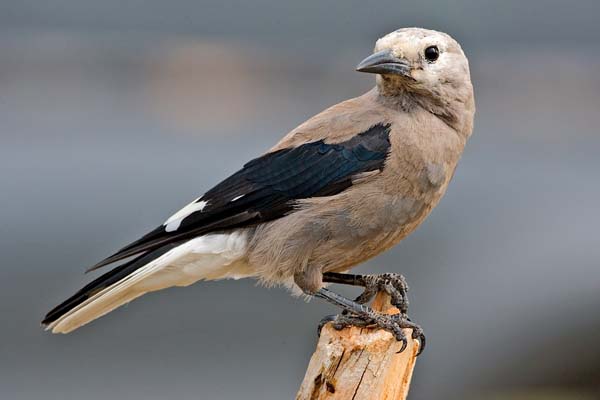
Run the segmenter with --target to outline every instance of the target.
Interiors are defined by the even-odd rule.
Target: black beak
[[[408,61],[404,59],[396,57],[392,54],[390,50],[382,50],[384,51],[377,52],[366,58],[357,65],[356,71],[363,72],[381,74],[388,74],[401,75],[406,77],[410,77],[410,65]]]

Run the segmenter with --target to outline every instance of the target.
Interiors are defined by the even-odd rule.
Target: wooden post
[[[310,361],[296,400],[404,400],[407,396],[419,345],[418,341],[411,339],[412,330],[405,330],[409,346],[401,353],[397,353],[401,347],[401,343],[397,342],[389,332],[379,329],[349,327],[337,332],[329,322],[323,329],[315,351]],[[392,314],[400,312],[389,304],[389,295],[380,292],[373,302],[372,308]]]

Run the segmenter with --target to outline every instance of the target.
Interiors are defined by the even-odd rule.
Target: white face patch
[[[234,202],[240,199],[246,195],[243,194],[238,196],[237,196],[232,199],[231,198],[231,202]]]
[[[170,232],[174,231],[178,229],[183,219],[184,219],[193,213],[198,211],[202,211],[208,203],[207,201],[198,201],[202,197],[200,197],[181,209],[166,220],[164,224],[166,232]]]

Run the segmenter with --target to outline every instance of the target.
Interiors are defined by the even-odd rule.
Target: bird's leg
[[[407,339],[403,332],[403,328],[408,328],[413,330],[412,337],[420,340],[421,344],[419,354],[424,349],[425,343],[425,338],[422,329],[416,324],[411,321],[404,314],[395,314],[391,315],[378,312],[367,306],[346,298],[325,288],[320,288],[313,296],[324,299],[329,302],[346,310],[349,314],[337,316],[334,321],[334,327],[341,324],[343,328],[346,324],[362,326],[377,326],[392,333],[397,340],[402,342],[402,346],[399,352],[402,352],[407,347]]]
[[[391,296],[391,304],[399,309],[401,314],[406,315],[408,311],[408,300],[407,296],[408,286],[404,277],[400,274],[390,273],[371,275],[365,275],[349,274],[330,272],[325,272],[323,275],[323,282],[365,287],[363,293],[354,300],[359,303],[365,304],[371,300],[380,290]]]
[[[377,326],[392,333],[397,340],[403,342],[401,352],[407,347],[407,340],[403,332],[403,328],[409,328],[413,330],[412,337],[420,340],[419,354],[424,349],[425,339],[422,329],[408,318],[406,314],[406,302],[405,297],[407,288],[404,278],[391,274],[385,274],[382,279],[377,275],[356,275],[325,273],[321,273],[320,268],[313,266],[305,269],[294,274],[294,282],[308,295],[324,299],[333,304],[343,309],[343,314],[327,318],[319,324],[319,329],[327,322],[333,321],[334,328],[341,329],[345,326],[349,325],[365,327],[370,326]],[[378,312],[365,305],[380,289],[388,293],[403,312],[399,314],[391,315]],[[348,283],[365,287],[365,291],[355,301],[351,300],[322,287],[323,282]],[[395,291],[395,285],[400,288]]]
[[[425,337],[421,328],[410,320],[407,315],[409,301],[407,297],[408,286],[405,279],[401,274],[390,273],[371,275],[348,274],[331,272],[327,272],[323,274],[323,282],[343,284],[355,286],[361,286],[365,289],[354,301],[360,304],[365,304],[373,299],[377,292],[382,291],[390,295],[391,300],[391,304],[400,310],[400,318],[404,318],[414,326],[413,331],[413,338],[419,338],[421,345],[420,353],[425,346]],[[345,308],[341,315],[326,316],[319,324],[319,332],[326,323],[332,322],[335,329],[342,329],[347,326],[362,326],[375,325],[350,314]]]

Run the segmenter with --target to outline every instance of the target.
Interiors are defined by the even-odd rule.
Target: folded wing
[[[129,257],[157,249],[163,246],[212,232],[253,225],[279,218],[292,211],[297,200],[313,197],[334,195],[352,186],[352,177],[358,174],[383,168],[390,147],[389,134],[391,125],[380,123],[346,141],[332,144],[321,140],[269,153],[249,162],[241,169],[172,216],[162,225],[94,266],[92,270]]]

